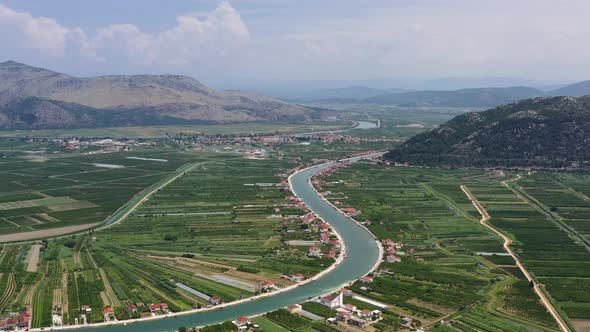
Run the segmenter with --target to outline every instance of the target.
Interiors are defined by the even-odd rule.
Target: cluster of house
[[[152,315],[156,315],[160,313],[170,313],[169,305],[163,302],[156,304],[150,304],[148,307]],[[102,314],[103,312],[104,320],[107,321],[116,320],[115,310],[111,305],[106,305],[103,309]],[[92,306],[84,304],[80,308],[80,317],[81,319],[80,324],[87,324],[87,319],[86,315],[90,314],[92,311]],[[128,313],[134,314],[139,312],[138,306],[145,306],[142,302],[137,304],[130,304],[125,307]],[[61,325],[59,324],[53,324],[56,325]]]
[[[338,311],[335,317],[328,318],[327,321],[333,323],[342,322],[357,327],[363,328],[368,326],[372,323],[380,320],[382,316],[382,312],[379,310],[358,309],[354,304],[344,304],[344,296],[351,297],[354,295],[350,290],[343,288],[339,292],[322,297],[317,301],[321,304],[329,308]]]
[[[401,250],[404,248],[404,244],[401,242],[395,242],[390,239],[387,239],[382,241],[384,248],[385,261],[389,263],[396,263],[401,262],[401,256],[407,254],[406,251]],[[410,247],[407,251],[410,254],[414,253],[414,249]]]
[[[290,201],[291,207],[301,210],[307,213],[309,210],[305,203],[300,200],[300,199],[293,195],[290,195],[285,198],[289,201]],[[285,184],[283,190],[291,192],[289,187],[288,184]],[[308,224],[311,221],[307,221]],[[304,223],[306,222],[302,219]],[[280,183],[283,184],[283,182]]]
[[[5,319],[0,320],[0,331],[20,331],[18,330],[27,331],[30,329],[31,318],[32,312],[32,308],[29,304],[24,310],[17,314],[12,315]]]
[[[261,158],[265,158],[269,155],[268,154],[267,150],[263,149],[241,149],[234,151],[238,153],[239,153],[248,158],[255,158],[253,159]]]
[[[178,137],[173,140],[178,144],[184,146],[194,146],[198,147],[209,146],[220,146],[227,145],[250,146],[255,145],[272,146],[278,144],[292,144],[301,143],[308,144],[312,141],[326,143],[334,143],[338,142],[353,143],[382,142],[401,142],[403,139],[395,138],[381,138],[357,137],[346,135],[327,132],[320,132],[313,134],[272,134],[262,135],[258,134],[234,135],[201,135],[189,137]]]
[[[351,207],[346,207],[348,208],[341,208],[342,211],[348,215],[348,216],[353,217],[360,215],[362,213],[361,211]]]
[[[163,302],[162,303],[156,304],[150,304],[149,306],[150,312],[154,315],[158,314],[163,313],[165,314],[170,312],[169,305]]]
[[[359,137],[337,134],[329,134],[317,138],[324,143],[333,143],[338,142],[351,143],[353,144],[358,143],[385,142],[401,142],[405,139],[399,138],[394,138],[372,137]]]
[[[318,246],[313,246],[308,249],[308,257],[321,257],[335,259],[341,251],[342,247],[340,241],[337,236],[329,231],[329,225],[321,221],[317,226],[320,233],[320,241],[324,246],[324,250]]]
[[[299,217],[299,221],[302,225],[306,225],[306,229],[310,232],[319,233],[319,241],[324,247],[323,251],[319,246],[313,246],[308,249],[308,256],[313,257],[322,257],[335,259],[342,249],[342,245],[336,235],[331,232],[331,226],[319,218],[312,212],[310,212],[306,205],[298,198],[292,195],[286,198],[292,203],[292,207],[300,209],[307,213]],[[285,180],[280,184],[288,189],[288,186]]]
[[[202,135],[193,137],[181,138],[174,139],[177,144],[186,146],[187,145],[199,147],[208,146],[221,146],[228,145],[247,146],[258,145],[269,146],[277,144],[290,143],[296,143],[298,138],[286,135],[242,135],[238,136],[232,135],[213,135],[215,136]]]
[[[138,142],[134,140],[125,140],[103,139],[96,139],[80,140],[76,138],[70,139],[52,139],[53,143],[59,144],[69,150],[77,150],[86,147],[99,147],[103,149],[108,152],[119,151],[128,151],[130,147],[134,146],[138,146],[153,145],[153,143]]]
[[[327,248],[323,249],[317,246],[313,246],[308,249],[308,255],[309,257],[324,258],[336,259],[338,252],[333,249]],[[338,240],[333,240],[336,244],[338,246],[338,250],[340,249],[340,245]],[[334,248],[334,246],[331,247]]]

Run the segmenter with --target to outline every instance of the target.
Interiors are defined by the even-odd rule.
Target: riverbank
[[[362,228],[374,238],[377,243],[379,250],[379,255],[381,258],[384,256],[384,248],[379,238],[364,225],[348,215],[323,196],[313,185],[310,176],[309,183],[311,187],[321,199],[332,207],[337,210],[348,219],[355,223]],[[379,156],[383,156],[384,152],[378,152],[380,153],[371,154],[364,156],[349,158],[340,160],[339,162],[345,162],[353,160],[352,163],[362,159],[367,159]],[[383,261],[380,258],[375,264],[370,271],[365,274],[367,275],[375,271]],[[367,158],[361,158],[365,156]]]
[[[298,197],[321,219],[328,223],[337,235],[343,245],[342,251],[337,260],[326,269],[312,277],[300,283],[268,293],[262,294],[241,300],[222,304],[214,307],[189,310],[165,315],[119,321],[113,321],[83,325],[77,325],[48,328],[37,328],[33,331],[64,330],[81,329],[91,331],[156,331],[169,330],[171,326],[194,326],[207,325],[229,320],[241,315],[252,316],[277,309],[293,303],[298,303],[338,289],[345,285],[351,278],[356,279],[357,275],[364,275],[376,267],[381,260],[382,254],[379,249],[374,247],[367,249],[365,245],[354,243],[358,238],[362,242],[374,237],[371,233],[363,234],[351,228],[346,224],[351,224],[349,220],[344,221],[342,217],[347,217],[343,212],[328,204],[325,200],[309,182],[309,176],[335,162],[330,162],[322,164],[311,166],[289,175],[289,185],[294,194]],[[324,204],[335,210],[336,215],[332,215],[330,211],[324,211],[325,207],[317,203],[318,198]],[[366,266],[369,262],[372,266],[373,256],[378,251],[380,255],[374,259],[378,262],[372,267]],[[168,322],[163,318],[176,318],[174,323]],[[354,249],[349,251],[351,241]],[[309,196],[307,191],[313,192],[313,196]],[[345,237],[339,228],[346,232]],[[350,159],[362,159],[361,156]],[[355,221],[354,226],[360,225]],[[285,296],[278,295],[286,292]],[[310,202],[317,207],[310,206]],[[322,216],[324,214],[330,217]]]

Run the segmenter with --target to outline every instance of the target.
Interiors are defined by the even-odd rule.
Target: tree
[[[64,242],[64,246],[68,247],[69,248],[74,248],[76,245],[76,241],[74,239],[70,238],[68,239]]]
[[[177,237],[171,234],[165,234],[163,238],[166,241],[176,241],[177,239]]]

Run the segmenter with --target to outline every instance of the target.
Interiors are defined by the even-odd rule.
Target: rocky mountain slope
[[[586,168],[590,167],[590,96],[580,97],[548,97],[528,99],[480,112],[465,113],[430,131],[412,137],[399,147],[392,150],[386,154],[385,158],[392,161],[420,165],[458,167],[467,166],[514,167],[575,167]]]
[[[72,76],[26,65],[12,61],[0,63],[0,128],[56,128],[55,125],[70,126],[51,118],[58,113],[69,119],[77,119],[81,117],[87,120],[79,123],[84,126],[129,125],[184,123],[210,123],[268,121],[303,121],[315,116],[309,109],[252,93],[239,91],[219,91],[212,89],[189,77],[176,75],[158,75],[106,76],[82,78]],[[118,121],[128,119],[123,124]],[[30,114],[36,114],[33,120]],[[118,114],[107,114],[114,111]]]

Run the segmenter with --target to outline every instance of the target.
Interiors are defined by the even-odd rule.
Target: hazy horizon
[[[524,85],[533,86],[556,85],[590,79],[590,47],[585,41],[590,29],[583,16],[590,10],[590,3],[583,1],[480,1],[452,0],[396,1],[375,0],[368,3],[357,1],[292,1],[244,0],[222,1],[196,0],[169,1],[164,9],[156,0],[117,2],[113,0],[83,3],[72,0],[41,2],[29,0],[0,0],[0,32],[5,43],[0,61],[13,60],[78,76],[113,74],[153,74],[170,73],[188,75],[216,88],[266,90],[289,88],[318,89],[359,85],[378,88],[429,89]]]

